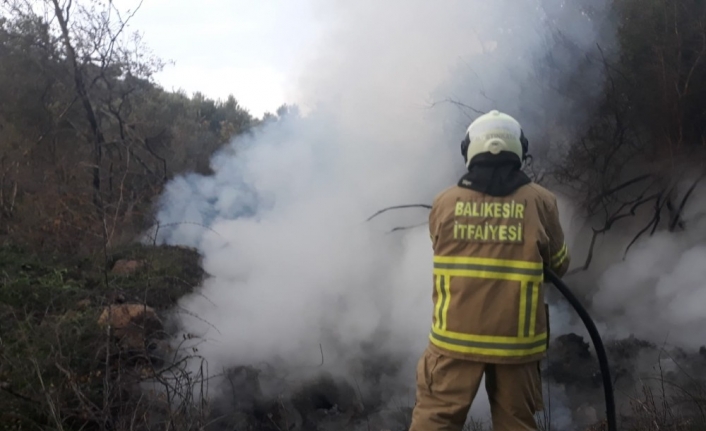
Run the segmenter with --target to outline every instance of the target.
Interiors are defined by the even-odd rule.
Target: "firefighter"
[[[456,184],[435,197],[429,217],[429,227],[433,250],[433,313],[429,344],[418,363],[416,379],[416,399],[410,431],[461,431],[484,375],[494,431],[538,430],[534,414],[543,409],[540,364],[548,345],[548,309],[544,302],[543,268],[546,264],[561,277],[567,272],[570,259],[559,217],[556,196],[534,182],[520,170],[527,156],[528,142],[519,123],[509,115],[494,110],[477,118],[468,128],[461,147],[468,171]]]

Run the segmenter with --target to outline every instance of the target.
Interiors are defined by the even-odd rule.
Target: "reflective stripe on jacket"
[[[570,258],[560,223],[556,197],[546,189],[533,182],[519,188],[509,196],[495,197],[458,186],[450,187],[435,198],[429,217],[429,227],[434,249],[433,296],[434,309],[430,342],[447,355],[493,363],[520,363],[540,359],[546,351],[548,328],[544,302],[543,269],[545,262],[561,276],[568,270]]]

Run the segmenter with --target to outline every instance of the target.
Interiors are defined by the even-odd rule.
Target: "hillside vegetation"
[[[139,384],[159,378],[169,379],[179,366],[171,362],[167,340],[170,314],[178,311],[177,300],[199,283],[203,275],[196,252],[186,248],[132,246],[112,250],[106,267],[102,258],[72,257],[38,254],[12,246],[2,246],[0,250],[0,404],[0,430],[58,429],[130,429],[128,420],[144,421],[150,413],[151,420],[162,423],[153,416],[168,415],[169,410],[142,396]],[[126,304],[139,314],[144,309],[147,319],[131,319],[128,325],[120,321],[118,314]]]

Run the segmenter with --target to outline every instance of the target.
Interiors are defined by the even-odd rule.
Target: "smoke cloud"
[[[320,44],[314,61],[303,70],[297,84],[297,109],[235,140],[212,158],[213,175],[184,175],[169,182],[160,204],[158,242],[195,246],[203,254],[205,270],[211,275],[195,294],[181,300],[183,330],[199,337],[198,351],[207,359],[211,370],[263,362],[283,364],[294,369],[316,372],[322,369],[352,377],[381,358],[394,358],[399,367],[381,385],[387,397],[404,397],[412,407],[416,361],[425,347],[431,318],[431,250],[426,226],[389,233],[392,227],[425,223],[427,210],[413,209],[387,213],[367,224],[365,220],[382,207],[412,203],[430,203],[436,194],[457,181],[464,169],[459,147],[465,129],[480,110],[500,109],[517,117],[523,125],[534,154],[548,151],[549,143],[533,139],[555,126],[566,132],[580,125],[585,113],[568,98],[544,87],[536,66],[552,53],[552,80],[570,79],[581,72],[586,105],[601,82],[600,70],[577,70],[573,57],[551,43],[557,30],[579,47],[588,49],[611,34],[600,29],[599,22],[564,5],[564,1],[521,2],[391,0],[384,2],[365,0],[354,2],[317,0],[318,17],[329,24],[329,32]],[[602,282],[605,299],[595,298],[608,311],[611,296],[620,292],[609,273]],[[672,291],[678,285],[666,277],[654,293],[673,297],[674,308],[685,299]],[[482,392],[472,412],[487,415],[487,403]],[[628,262],[612,269],[610,274],[635,272]],[[562,200],[565,227],[571,223],[570,205]],[[703,258],[704,250],[694,250],[683,264]],[[629,286],[638,286],[645,280],[635,276]],[[591,0],[591,8],[601,10],[602,2]],[[646,257],[634,265],[649,265]]]
[[[647,224],[647,219],[641,221],[632,229],[625,229],[622,235],[608,238],[615,250],[607,253],[613,261],[598,278],[592,294],[593,307],[612,335],[622,337],[631,335],[660,344],[665,343],[689,349],[698,349],[706,344],[706,336],[701,328],[706,327],[706,265],[706,218],[706,193],[697,188],[689,200],[683,214],[687,229],[681,232],[658,232],[637,242],[623,260],[624,249],[640,228]],[[684,190],[694,183],[692,178],[683,184]]]

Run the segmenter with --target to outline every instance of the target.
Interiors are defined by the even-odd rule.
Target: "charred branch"
[[[656,228],[657,224],[659,223],[660,217],[659,215],[661,211],[661,207],[658,202],[655,205],[655,210],[653,218],[649,221],[645,227],[641,229],[631,241],[626,248],[623,257],[624,260],[630,249],[644,233],[652,227],[653,227],[653,233]]]
[[[622,210],[625,205],[623,206],[610,217],[606,221],[603,227],[599,229],[594,229],[588,251],[588,254],[583,266],[575,269],[568,273],[571,274],[587,270],[592,262],[596,240],[598,236],[604,234],[611,229],[616,222],[622,219],[636,215],[637,209],[646,203],[655,200],[658,202],[663,193],[664,192],[659,192],[646,197],[641,196],[631,203],[632,205],[628,212],[623,213]]]
[[[390,230],[388,233],[393,233],[399,231],[407,230],[412,229],[423,226],[428,224],[428,222],[425,222],[414,225],[396,227]]]
[[[472,118],[466,111],[470,111],[475,114],[482,115],[487,113],[474,107],[457,100],[450,98],[448,98],[441,101],[431,103],[430,108],[433,108],[440,104],[444,103],[453,105],[462,109],[462,111],[469,119]]]
[[[369,221],[381,214],[391,210],[410,208],[414,208],[418,207],[422,208],[431,209],[432,207],[431,205],[423,204],[411,204],[407,205],[402,205],[389,207],[382,209],[378,211],[367,219],[366,221]]]
[[[706,174],[701,174],[692,184],[688,190],[680,203],[679,207],[673,217],[671,222],[669,226],[670,231],[673,231],[676,227],[678,225],[683,228],[683,224],[682,222],[681,215],[688,200],[697,186],[706,176]]]
[[[606,198],[611,196],[618,192],[631,186],[638,183],[653,177],[653,174],[643,174],[624,182],[605,191],[600,194],[593,199],[589,210],[590,212],[592,207],[594,210],[596,205]]]

